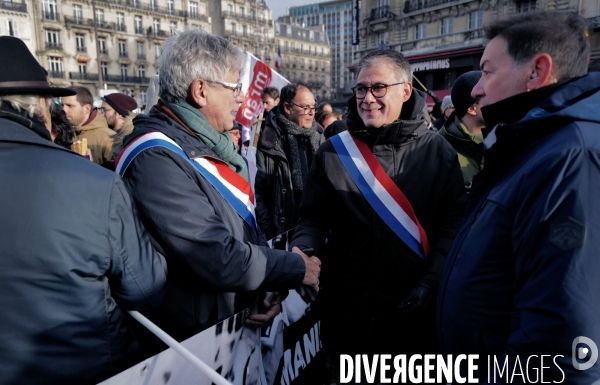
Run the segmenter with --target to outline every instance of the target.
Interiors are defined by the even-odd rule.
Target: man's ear
[[[403,88],[402,93],[403,91],[403,103],[407,101],[410,97],[412,93],[413,87],[412,83],[408,82],[406,82],[401,85]]]
[[[287,116],[289,116],[291,113],[291,109],[289,103],[283,103],[284,114]]]
[[[477,105],[474,104],[467,109],[466,113],[470,115],[475,116],[477,115]]]
[[[189,93],[191,98],[197,106],[202,107],[206,106],[207,102],[207,91],[208,83],[201,79],[195,79],[190,86],[190,91]]]
[[[526,74],[527,90],[534,90],[556,82],[556,78],[553,72],[553,61],[551,56],[545,52],[537,55],[530,61],[529,70]]]
[[[280,99],[279,97],[275,99],[274,104],[275,105],[279,105]]]
[[[90,114],[92,109],[93,109],[93,105],[91,104],[86,104],[82,107],[84,108],[85,115],[89,115]]]

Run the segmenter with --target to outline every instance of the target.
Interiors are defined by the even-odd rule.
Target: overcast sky
[[[272,11],[272,16],[275,21],[279,16],[283,16],[287,14],[287,9],[292,6],[304,5],[319,2],[318,0],[266,0],[267,5]]]

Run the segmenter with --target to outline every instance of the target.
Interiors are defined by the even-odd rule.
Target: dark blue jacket
[[[535,355],[529,362],[530,381],[534,380],[534,368],[541,369],[540,355],[552,355],[544,358],[544,381],[559,381],[566,376],[564,383],[591,383],[600,377],[599,364],[586,371],[575,370],[572,361],[572,344],[576,337],[585,336],[600,344],[600,72],[528,93],[520,94],[483,109],[484,113],[499,109],[507,113],[544,95],[517,123],[496,125],[486,139],[485,168],[475,179],[465,220],[448,258],[438,297],[438,332],[443,350],[449,354],[467,353],[496,356],[503,363],[507,357],[510,374],[518,357],[525,372],[528,357]],[[479,363],[482,370],[486,368],[486,359],[482,356]],[[519,375],[512,383],[523,381]]]

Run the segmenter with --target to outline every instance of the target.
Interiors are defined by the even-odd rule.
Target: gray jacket
[[[37,132],[12,120],[0,118],[0,264],[0,384],[94,384],[134,364],[138,347],[129,324],[136,322],[124,314],[126,310],[152,308],[160,303],[166,278],[166,261],[152,247],[148,236],[137,217],[129,195],[120,177],[72,152],[50,142],[48,134],[39,122]]]
[[[301,284],[305,273],[304,263],[301,257],[292,253],[270,249],[263,234],[258,235],[237,213],[219,192],[183,157],[165,148],[154,147],[145,150],[134,159],[123,176],[141,213],[144,224],[155,240],[155,244],[167,259],[169,270],[166,299],[156,312],[146,314],[176,339],[182,340],[230,316],[254,303],[258,298],[256,290],[273,290],[293,288]],[[132,134],[125,139],[125,146],[140,135],[149,132],[160,131],[172,139],[191,157],[218,157],[199,138],[188,131],[168,115],[154,107],[149,115],[140,115],[134,119],[135,128]]]

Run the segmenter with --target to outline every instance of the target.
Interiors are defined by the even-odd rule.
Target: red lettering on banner
[[[245,100],[238,111],[236,118],[236,121],[246,127],[250,127],[263,108],[260,96],[262,90],[270,84],[272,72],[270,67],[261,61],[256,61],[251,82],[247,92]]]

